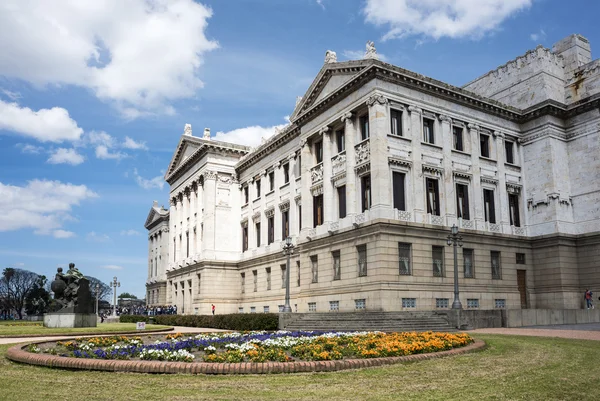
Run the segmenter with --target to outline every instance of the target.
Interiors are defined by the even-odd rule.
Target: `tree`
[[[132,299],[136,299],[138,298],[134,295],[127,292],[123,292],[125,293],[121,293],[118,297],[120,299],[125,299],[123,298]]]
[[[40,276],[36,273],[25,270],[12,268],[5,268],[0,279],[0,295],[6,308],[15,311],[21,320],[23,316],[23,310],[25,306],[25,301],[31,291],[35,289],[36,285],[40,283]]]
[[[98,279],[90,276],[85,277],[89,282],[89,287],[92,297],[95,301],[96,295],[96,285],[99,285],[99,289],[98,300],[110,300],[110,296],[112,292],[112,290],[110,286]]]
[[[25,309],[28,315],[41,315],[48,311],[51,301],[50,293],[46,289],[47,280],[45,276],[41,275],[38,279],[38,281],[31,290],[28,294],[25,300]]]

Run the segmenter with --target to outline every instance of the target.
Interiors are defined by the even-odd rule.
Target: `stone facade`
[[[255,149],[212,140],[207,129],[201,139],[187,125],[165,177],[170,186],[170,211],[153,206],[146,224],[150,234],[149,273],[157,253],[161,257],[147,284],[149,304],[177,304],[179,313],[208,314],[213,303],[218,313],[275,312],[283,306],[286,262],[280,245],[288,234],[297,248],[290,262],[291,307],[293,311],[447,309],[453,301],[453,249],[445,244],[451,225],[458,225],[464,244],[458,251],[460,298],[465,309],[582,308],[584,288],[600,291],[600,272],[595,264],[600,254],[600,115],[596,82],[600,75],[586,39],[575,34],[557,43],[552,50],[539,47],[460,88],[378,61],[375,46],[369,41],[364,60],[337,62],[334,52],[327,52],[325,64],[303,97],[298,99],[289,125]]]

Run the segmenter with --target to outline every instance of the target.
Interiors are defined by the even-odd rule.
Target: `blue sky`
[[[51,277],[58,267],[74,261],[82,272],[107,282],[116,274],[123,290],[144,297],[147,268],[147,236],[143,225],[153,199],[168,205],[168,187],[162,179],[185,123],[191,123],[196,136],[207,126],[219,139],[239,140],[251,145],[272,134],[292,111],[297,96],[302,96],[322,65],[326,49],[337,51],[338,60],[361,58],[367,40],[373,40],[381,57],[393,64],[459,86],[541,44],[547,47],[571,33],[579,33],[600,47],[600,32],[596,26],[600,3],[581,0],[488,0],[486,9],[480,0],[193,0],[85,1],[80,2],[28,0],[4,0],[0,5],[0,207],[0,266],[28,269]]]

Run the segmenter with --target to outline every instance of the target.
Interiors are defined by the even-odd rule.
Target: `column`
[[[356,196],[357,192],[356,187],[356,177],[355,172],[356,160],[354,148],[357,141],[357,135],[355,123],[355,117],[352,112],[347,112],[341,117],[341,121],[345,124],[345,129],[346,161],[346,200],[347,216],[353,217],[357,212],[356,201]]]
[[[266,207],[266,195],[269,191],[268,180],[268,172],[266,169],[260,174],[261,184],[261,194],[259,204],[259,209],[261,225],[260,229],[261,231],[261,245],[266,246],[271,245],[269,244],[268,229],[268,219],[265,213]]]
[[[324,223],[328,229],[330,223],[334,221],[333,206],[334,197],[333,190],[333,186],[331,182],[332,172],[332,163],[331,158],[332,152],[331,148],[332,146],[332,130],[326,126],[321,129],[320,133],[322,137],[323,149],[323,193],[324,215]]]
[[[205,259],[214,259],[215,241],[215,234],[216,224],[215,220],[216,214],[216,186],[217,172],[208,170],[205,172],[204,189],[204,197],[203,201],[204,207],[204,230],[203,253]]]
[[[427,218],[427,212],[425,202],[425,196],[424,179],[422,175],[422,152],[421,148],[422,134],[422,109],[415,106],[409,106],[408,109],[410,113],[410,122],[409,126],[410,130],[409,136],[412,142],[412,157],[413,167],[411,173],[411,178],[413,190],[413,198],[412,202],[414,209],[414,221],[421,223],[428,223]]]
[[[440,115],[440,122],[442,135],[443,157],[443,166],[444,170],[443,177],[443,190],[440,195],[442,199],[445,198],[443,202],[445,206],[445,221],[447,226],[458,225],[456,211],[457,211],[455,187],[452,166],[452,150],[453,144],[452,119],[445,115]]]
[[[167,262],[166,266],[169,267],[174,265],[175,256],[174,241],[176,233],[175,226],[177,212],[176,207],[176,198],[174,197],[170,199],[169,227],[168,246],[168,255]]]
[[[393,212],[390,187],[391,181],[389,163],[388,141],[387,136],[390,131],[390,123],[388,113],[388,100],[382,95],[377,94],[370,97],[367,101],[367,105],[369,109],[370,151],[370,168],[371,190],[372,202],[370,216],[372,218],[393,218]]]
[[[254,179],[251,179],[248,184],[248,197],[249,199],[247,209],[248,207],[248,250],[256,249],[256,230],[255,223],[253,217],[254,213],[253,206],[253,201],[256,197],[255,190]]]
[[[504,144],[505,135],[498,131],[494,131],[494,136],[496,140],[496,148],[498,176],[498,186],[497,190],[498,194],[499,220],[498,222],[501,226],[501,232],[508,234],[512,234],[512,230],[510,224],[508,200],[508,194],[506,185],[505,162],[506,157],[505,153]]]
[[[148,272],[147,279],[150,279],[152,275],[152,264],[153,260],[152,247],[153,236],[151,235],[149,235],[148,240],[148,258],[149,262],[148,267]]]
[[[290,195],[289,199],[290,203],[289,216],[289,227],[290,237],[299,234],[298,224],[298,220],[297,209],[295,200],[296,194],[296,182],[294,172],[296,168],[296,160],[295,153],[291,153],[288,157],[289,169],[289,177]]]
[[[198,256],[200,260],[202,257],[202,226],[204,219],[203,206],[204,188],[203,183],[204,185],[204,180],[198,180],[197,190],[197,194],[196,201],[197,199],[196,211],[197,215],[196,224],[196,253],[200,256]]]
[[[313,160],[311,147],[305,139],[300,142],[301,148],[301,187],[302,215],[302,226],[301,235],[302,239],[305,239],[308,233],[313,227],[313,218],[312,220],[313,212],[313,201],[311,191],[310,192],[311,182],[310,169],[314,161]]]
[[[474,206],[474,218],[476,229],[485,230],[485,226],[483,206],[483,194],[481,184],[480,154],[481,152],[479,140],[479,134],[480,126],[473,124],[469,124],[468,127],[470,133],[471,143],[472,170],[473,168],[472,197]]]
[[[281,212],[279,207],[280,201],[280,187],[283,183],[283,173],[280,162],[278,162],[273,166],[274,178],[274,204],[275,208],[274,213],[274,240],[276,244],[282,241],[283,236],[282,231],[282,219]]]
[[[190,189],[189,202],[189,209],[190,220],[189,225],[190,245],[190,249],[189,253],[192,261],[197,259],[195,257],[196,253],[196,240],[195,236],[196,230],[196,218],[194,217],[197,200],[197,192],[195,187],[195,183],[193,183]]]

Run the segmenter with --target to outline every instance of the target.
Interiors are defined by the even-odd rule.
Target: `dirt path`
[[[472,334],[481,333],[496,334],[513,335],[532,336],[545,337],[553,337],[573,339],[594,340],[600,341],[600,331],[589,331],[578,329],[569,330],[566,326],[565,329],[545,328],[492,328],[471,330],[467,332]]]

